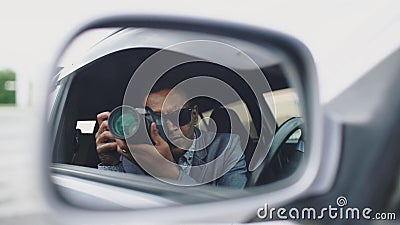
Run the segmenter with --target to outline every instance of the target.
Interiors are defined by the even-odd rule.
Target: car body
[[[380,210],[393,211],[397,209],[388,207],[390,200],[398,208],[394,195],[397,186],[395,182],[398,177],[396,159],[395,143],[391,142],[396,132],[391,132],[395,123],[396,103],[396,92],[393,86],[398,80],[395,75],[398,68],[395,63],[398,58],[398,32],[394,32],[399,28],[398,15],[391,5],[380,8],[379,16],[372,17],[374,3],[360,4],[366,14],[367,22],[351,19],[340,13],[325,17],[321,15],[325,20],[317,22],[313,19],[284,19],[276,12],[269,16],[259,11],[248,16],[252,10],[262,10],[251,7],[236,8],[235,12],[218,13],[212,10],[205,14],[207,18],[231,21],[263,27],[272,28],[288,33],[303,42],[309,49],[315,61],[319,82],[319,88],[322,105],[314,105],[321,113],[321,118],[309,118],[315,120],[323,132],[315,137],[320,141],[325,154],[319,168],[331,176],[318,178],[322,185],[308,189],[300,199],[295,197],[281,204],[296,206],[311,205],[318,207],[334,203],[339,196],[346,196],[350,202],[358,205],[376,207]],[[201,222],[220,221],[245,222],[254,219],[257,208],[222,210],[210,213],[207,219],[202,219],[195,213],[201,210],[202,214],[221,206],[214,202],[191,206],[177,207],[180,213],[185,214],[178,220],[168,219],[174,208],[144,211],[133,213],[129,211],[121,212],[118,218],[140,216],[137,220],[142,221],[152,217],[152,213],[159,213],[161,218],[153,218],[152,223],[162,220],[167,223],[195,221]],[[42,167],[47,162],[46,158],[42,161],[36,156],[28,158],[36,159],[34,164],[36,181],[29,180],[39,195],[26,197],[39,202],[30,204],[20,215],[39,215],[39,221],[60,221],[77,222],[72,218],[62,218],[63,213],[80,216],[79,209],[72,207],[67,209],[39,190],[54,191],[54,187],[50,186],[47,182],[48,171]],[[137,207],[136,203],[143,199],[153,206],[176,204],[165,199],[147,195],[137,191],[137,199],[124,202],[129,207]],[[88,223],[92,217],[94,223],[107,223],[113,221],[112,214],[107,211],[102,217],[95,212],[86,212],[87,216],[83,221]],[[209,7],[199,7],[200,13],[188,6],[180,9],[180,13],[190,14],[189,17],[199,17],[203,12],[208,11]],[[108,193],[115,188],[102,188],[103,195],[113,195],[120,192]],[[68,179],[71,185],[83,185],[80,180]],[[385,78],[378,85],[377,80],[380,74],[386,74]],[[342,15],[347,24],[335,23]],[[69,168],[58,168],[60,172],[68,175]],[[248,10],[247,17],[239,13],[240,9]],[[358,159],[362,149],[370,149]],[[23,192],[30,195],[32,191],[22,187]],[[295,11],[289,17],[295,17],[302,13]],[[39,146],[31,151],[40,155]],[[165,11],[175,12],[170,6],[166,6]],[[240,198],[228,203],[240,204]],[[60,175],[57,179],[61,182],[67,178]],[[33,124],[28,117],[22,122]],[[123,218],[118,223],[131,223]],[[44,114],[44,107],[39,107],[38,111]],[[198,195],[203,197],[211,193],[206,192]],[[326,12],[327,8],[319,6],[322,12]],[[271,3],[271,8],[278,7],[276,3]],[[255,200],[258,196],[254,196],[246,201]],[[305,26],[299,22],[311,22]],[[23,200],[18,200],[15,204],[20,205]],[[127,198],[127,195],[121,195],[120,199]],[[52,219],[43,219],[46,214]],[[361,166],[348,167],[357,163]],[[76,201],[74,205],[85,204]],[[13,195],[18,195],[13,191],[8,191]],[[113,204],[106,200],[105,205]],[[308,13],[308,17],[313,11],[309,9]],[[344,10],[348,16],[352,13]],[[96,204],[102,210],[102,204]],[[10,202],[9,211],[13,210]],[[49,201],[41,202],[47,197]],[[34,140],[28,143],[39,143]],[[380,183],[381,191],[376,183]],[[375,196],[368,198],[373,192]],[[341,78],[331,80],[337,76]],[[49,210],[54,206],[56,210]],[[227,196],[218,196],[222,199]],[[351,59],[355,62],[348,63]],[[20,167],[13,164],[14,168]],[[233,217],[231,212],[236,212]],[[389,12],[385,15],[385,9]],[[96,186],[95,182],[90,185]],[[387,105],[383,104],[387,100]]]

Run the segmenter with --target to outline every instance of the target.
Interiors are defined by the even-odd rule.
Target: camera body
[[[108,121],[109,129],[113,136],[117,138],[125,141],[129,140],[129,143],[138,144],[155,144],[151,138],[150,133],[150,127],[153,122],[156,124],[159,134],[164,140],[168,140],[162,128],[161,117],[156,115],[149,107],[141,108],[135,108],[126,105],[122,105],[117,107],[111,111]]]

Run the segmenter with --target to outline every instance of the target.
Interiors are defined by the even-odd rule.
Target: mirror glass
[[[252,190],[268,190],[276,184],[291,179],[302,166],[307,151],[302,108],[304,104],[298,93],[293,73],[297,73],[281,49],[267,43],[261,45],[249,40],[224,35],[192,31],[155,28],[113,27],[86,30],[73,40],[60,58],[52,82],[52,89],[49,95],[49,134],[51,145],[51,157],[50,176],[58,193],[71,203],[78,206],[99,209],[160,207],[177,204],[188,204],[232,198],[252,194]]]

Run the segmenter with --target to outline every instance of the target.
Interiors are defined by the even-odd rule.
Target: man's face
[[[146,106],[150,107],[155,113],[159,112],[162,116],[175,115],[179,114],[180,110],[189,108],[186,104],[187,100],[184,93],[180,91],[163,90],[158,92],[149,94],[146,100]],[[194,138],[194,126],[197,122],[198,115],[197,114],[197,107],[194,107],[190,112],[191,117],[189,122],[185,124],[176,125],[176,121],[175,123],[168,119],[165,120],[166,129],[165,130],[166,134],[171,141],[173,143],[177,146],[181,146],[185,149],[187,149],[191,146],[192,142],[191,140]]]

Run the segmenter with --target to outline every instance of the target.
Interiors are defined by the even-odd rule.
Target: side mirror
[[[90,220],[89,214],[99,220],[112,222],[112,218],[125,218],[131,220],[155,221],[154,215],[162,215],[165,221],[212,220],[243,221],[256,214],[256,209],[265,204],[278,205],[305,196],[317,178],[319,166],[322,159],[320,128],[322,121],[319,107],[317,83],[313,59],[305,46],[294,38],[273,31],[242,25],[177,17],[134,16],[107,18],[93,22],[80,29],[66,46],[53,70],[52,97],[49,112],[49,131],[46,152],[50,166],[48,183],[53,193],[50,203],[61,209],[78,214],[81,222]],[[144,142],[157,145],[146,152],[137,147],[138,139],[122,138],[117,141],[109,135],[104,122],[108,117],[97,116],[102,112],[110,111],[122,104],[135,108],[150,107],[155,114],[151,121],[156,122],[158,131],[166,134],[165,145],[154,139],[151,123],[146,124],[146,111],[136,117],[149,134]],[[124,132],[129,133],[126,127],[127,119],[122,116],[119,122]],[[170,176],[170,171],[177,172],[178,176]],[[89,40],[93,40],[89,46],[82,46]],[[202,214],[190,213],[201,210]],[[117,160],[106,160],[110,156]],[[222,214],[230,215],[223,219]],[[171,152],[165,150],[166,145]]]

